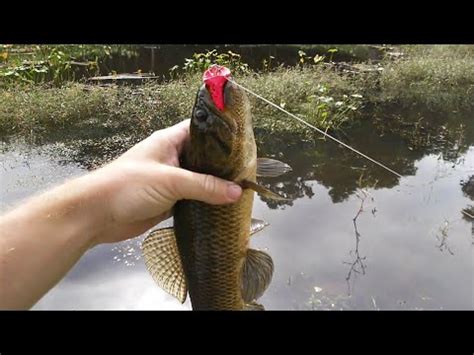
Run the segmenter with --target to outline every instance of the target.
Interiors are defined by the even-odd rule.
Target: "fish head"
[[[225,78],[221,77],[214,77],[218,80],[205,81],[198,91],[192,114],[190,130],[191,139],[188,153],[191,164],[195,170],[225,178],[230,179],[238,175],[248,161],[256,156],[256,151],[250,102],[244,90]]]

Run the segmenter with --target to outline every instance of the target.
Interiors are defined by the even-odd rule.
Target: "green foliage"
[[[338,52],[338,49],[336,48],[332,48],[328,50],[328,52],[330,55],[329,61],[332,61],[333,59],[333,55]]]
[[[281,68],[269,73],[257,75],[248,75],[238,78],[243,85],[262,95],[262,96],[304,119],[310,123],[324,130],[335,130],[351,123],[358,115],[362,106],[362,98],[357,87],[351,85],[350,81],[334,72],[321,66],[308,66],[300,68]],[[265,103],[251,96],[251,100],[255,119],[255,127],[268,132],[278,132],[291,131],[311,136],[312,132],[300,123]]]
[[[264,72],[268,72],[268,71],[272,70],[272,62],[275,58],[275,57],[270,55],[268,59],[263,59],[263,66]]]
[[[321,55],[317,54],[313,57],[306,54],[307,53],[299,49],[298,53],[299,59],[298,63],[301,67],[302,66],[306,64],[309,65],[314,64],[316,65],[322,62],[323,62],[326,57]]]
[[[230,50],[224,53],[219,53],[216,49],[203,53],[197,53],[193,54],[192,58],[187,58],[182,69],[187,73],[202,73],[213,64],[216,64],[228,67],[234,74],[240,74],[249,72],[248,64],[244,63],[241,58],[241,55],[230,51]],[[173,67],[172,70],[177,70],[179,67]]]
[[[298,50],[299,62],[298,60],[299,65],[310,65],[314,64],[316,65],[322,62],[329,56],[329,62],[332,62],[334,54],[339,52],[337,48],[329,48],[327,51],[327,55],[323,55],[317,54],[315,56],[311,56],[307,55],[307,53],[302,50]]]
[[[362,102],[363,96],[359,94],[353,94],[349,95],[345,94],[338,98],[334,98],[333,96],[328,96],[328,86],[319,84],[317,88],[320,94],[315,94],[308,96],[308,101],[303,110],[304,116],[308,118],[311,121],[317,123],[320,128],[327,130],[332,129],[330,130],[338,129],[340,126],[354,118],[354,114],[362,107]]]
[[[0,85],[2,86],[20,83],[23,84],[32,84],[44,82],[50,82],[55,85],[59,85],[67,81],[74,81],[79,72],[83,76],[97,75],[100,61],[114,55],[123,55],[130,56],[137,55],[132,46],[87,45],[24,45],[20,46],[16,45],[0,45]]]

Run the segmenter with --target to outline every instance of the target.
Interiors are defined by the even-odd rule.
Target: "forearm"
[[[30,308],[52,287],[65,275],[94,242],[95,237],[104,223],[103,208],[105,190],[100,188],[92,176],[88,175],[74,180],[34,198],[6,215],[0,218],[0,309],[19,309]]]

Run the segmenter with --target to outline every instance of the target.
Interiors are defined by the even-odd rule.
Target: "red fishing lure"
[[[224,99],[224,86],[227,80],[227,79],[231,77],[231,73],[229,69],[223,66],[213,65],[206,70],[203,75],[203,81],[205,84],[216,107],[221,111],[223,111],[225,106]]]

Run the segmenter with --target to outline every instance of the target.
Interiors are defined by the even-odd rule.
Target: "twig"
[[[359,274],[365,275],[365,271],[366,267],[363,262],[367,257],[361,257],[359,253],[359,245],[361,236],[358,230],[357,224],[357,220],[360,215],[364,209],[364,204],[366,199],[368,195],[365,191],[361,190],[364,196],[362,197],[356,194],[359,199],[361,199],[361,203],[359,209],[353,219],[354,230],[356,238],[356,242],[355,249],[350,251],[351,256],[353,251],[355,254],[355,259],[352,263],[350,262],[342,262],[345,264],[350,265],[349,271],[346,277],[346,281],[348,285],[348,295],[352,294],[351,293],[350,285],[350,281],[353,272]]]
[[[470,214],[464,210],[461,210],[462,213],[467,216],[473,219],[474,219],[474,216]]]
[[[444,227],[440,227],[439,230],[442,236],[438,235],[436,236],[440,243],[437,247],[441,250],[439,251],[447,250],[452,255],[454,255],[454,253],[450,248],[447,243],[448,232],[449,226],[449,222],[450,221],[446,220],[445,221]]]

